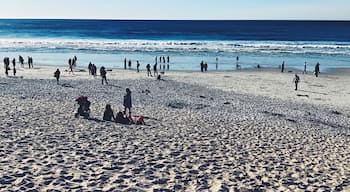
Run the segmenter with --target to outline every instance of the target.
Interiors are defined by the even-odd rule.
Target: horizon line
[[[332,21],[339,22],[337,21],[346,22],[350,22],[350,19],[138,19],[134,18],[130,19],[125,19],[105,18],[0,18],[0,20],[85,20],[106,21]]]

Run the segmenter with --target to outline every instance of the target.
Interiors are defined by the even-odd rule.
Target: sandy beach
[[[108,71],[109,85],[102,86],[100,76],[95,79],[84,70],[70,74],[61,68],[61,82],[58,86],[53,76],[56,67],[37,66],[33,69],[17,68],[18,78],[5,77],[2,68],[0,72],[0,114],[2,122],[0,128],[0,191],[260,191],[350,191],[350,78],[348,74],[322,74],[317,79],[311,74],[301,76],[300,91],[294,91],[293,79],[294,73],[282,73],[275,71],[263,71],[217,72],[204,73],[194,72],[171,72],[164,75],[162,81],[146,77],[146,72],[141,72],[118,70]],[[110,103],[115,112],[122,110],[123,96],[127,87],[131,89],[133,102],[133,116],[143,115],[147,125],[125,125],[101,121],[105,105]],[[88,96],[91,103],[91,120],[73,118],[78,106],[74,100],[81,95]]]

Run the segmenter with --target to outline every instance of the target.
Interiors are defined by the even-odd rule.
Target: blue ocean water
[[[76,55],[78,59],[78,65],[85,66],[90,62],[109,67],[122,68],[124,58],[131,59],[134,63],[138,59],[142,65],[153,64],[155,56],[171,56],[171,68],[175,70],[198,70],[199,63],[203,60],[209,64],[209,69],[215,68],[215,58],[219,57],[219,70],[234,70],[236,62],[236,57],[240,56],[240,63],[243,68],[250,68],[259,65],[267,67],[278,67],[284,60],[287,67],[302,68],[305,61],[311,66],[320,61],[322,68],[345,67],[350,67],[350,21],[143,21],[121,20],[59,20],[5,19],[0,21],[0,56],[18,57],[18,55],[25,56],[29,55],[33,57],[36,63],[43,65],[60,65],[65,66],[69,57]]]

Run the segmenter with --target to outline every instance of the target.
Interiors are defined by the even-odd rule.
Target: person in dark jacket
[[[296,74],[295,75],[294,80],[293,80],[295,84],[295,89],[297,92],[298,88],[298,85],[300,81],[300,77]]]
[[[114,115],[114,113],[112,109],[110,104],[107,104],[105,108],[104,114],[103,116],[103,120],[106,121],[112,121],[112,118],[115,122],[116,119]]]
[[[126,113],[128,108],[129,115],[131,115],[132,102],[131,97],[131,92],[129,88],[126,88],[126,95],[124,96],[124,100],[123,104],[125,109],[124,110],[125,115]]]
[[[55,79],[56,77],[57,84],[59,84],[60,75],[60,71],[61,70],[57,69],[54,74]]]
[[[320,72],[320,65],[318,62],[315,66],[315,75],[317,78]]]
[[[108,86],[108,83],[106,77],[107,72],[106,71],[105,67],[102,66],[100,69],[100,74],[102,78],[102,86],[104,84],[104,80]]]

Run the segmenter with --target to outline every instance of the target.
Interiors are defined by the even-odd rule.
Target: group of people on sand
[[[165,69],[170,70],[170,58],[168,55],[167,57],[163,56],[156,56],[155,59],[155,64],[157,64],[158,66],[158,59],[159,57],[159,70],[165,70],[163,71],[167,70]],[[167,64],[167,66],[164,65]]]
[[[91,62],[89,62],[88,67],[89,75],[93,75],[91,76],[96,77],[97,75],[97,69],[96,65]]]
[[[295,85],[295,89],[297,92],[298,88],[298,85],[300,81],[300,76],[297,74],[296,73],[293,79],[293,81]],[[315,66],[314,73],[316,77],[318,77],[320,72],[320,65],[318,61],[317,64]],[[280,67],[281,68],[281,72],[284,73],[285,67],[285,62],[283,61]],[[303,74],[307,74],[307,62],[304,63]]]
[[[8,76],[9,74],[9,70],[11,70],[10,65],[12,62],[12,66],[13,76],[16,76],[17,71],[16,68],[16,60],[14,57],[10,62],[10,58],[9,57],[5,57],[3,61],[4,63],[5,75]],[[28,64],[29,68],[33,68],[33,59],[32,57],[28,57]],[[24,59],[20,54],[19,56],[19,60],[18,60],[21,66],[24,67]]]
[[[158,60],[158,56],[156,56],[155,59],[155,64],[153,65],[153,69],[154,75],[158,74],[158,70],[164,70],[162,71],[169,70],[170,70],[170,58],[169,56],[165,57],[166,56],[160,56],[159,59],[159,63]],[[131,69],[132,65],[132,61],[129,59],[128,61],[127,58],[124,58],[124,69],[126,70],[127,68]],[[146,68],[148,76],[152,76],[151,69],[151,65],[147,63]],[[136,62],[136,69],[139,74],[140,70],[141,65],[138,59]],[[165,65],[166,64],[168,65]]]
[[[201,70],[201,72],[207,72],[208,70],[208,66],[207,62],[205,62],[202,60],[200,64]]]
[[[314,73],[316,77],[318,77],[320,72],[320,64],[321,63],[317,62],[314,69]],[[285,61],[283,61],[281,65],[278,67],[280,68],[282,73],[284,73],[285,69]],[[307,62],[305,62],[304,65],[303,70],[303,74],[307,74]]]
[[[105,105],[105,110],[103,114],[103,120],[106,121],[113,121],[117,123],[130,125],[131,124],[145,125],[145,123],[142,116],[140,116],[136,119],[136,123],[132,117],[131,113],[132,103],[131,94],[131,90],[128,88],[126,88],[126,94],[124,95],[123,102],[124,110],[123,112],[119,111],[115,116],[114,112],[110,104]],[[78,112],[74,114],[77,119],[80,115],[81,116],[87,119],[90,117],[90,107],[91,103],[86,96],[81,96],[76,99],[76,101],[79,106],[77,111]]]

